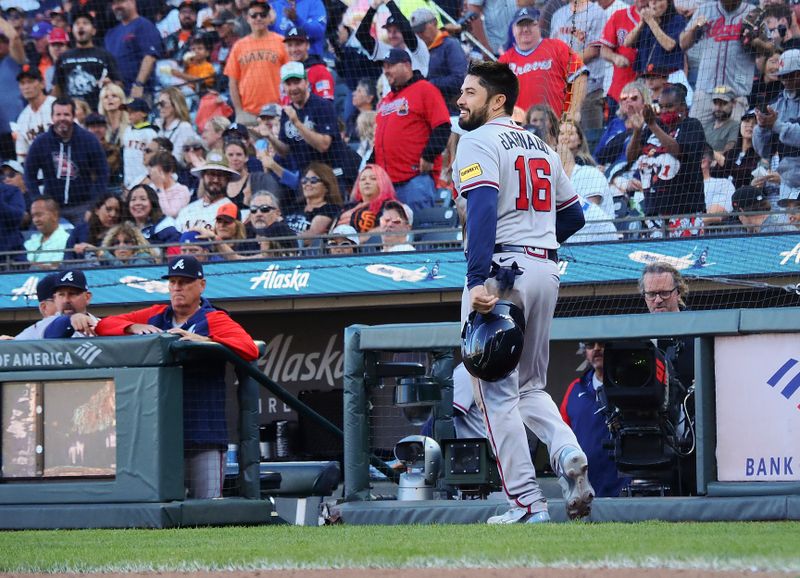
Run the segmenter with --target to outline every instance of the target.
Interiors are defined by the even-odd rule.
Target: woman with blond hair
[[[98,110],[99,114],[105,117],[107,123],[106,140],[111,144],[115,144],[122,145],[122,136],[130,124],[128,114],[124,106],[126,102],[126,96],[123,89],[118,85],[113,83],[109,83],[102,88],[99,95]]]
[[[360,233],[367,233],[377,226],[377,218],[380,213],[385,202],[391,200],[396,200],[395,190],[389,176],[383,168],[375,164],[367,164],[360,172],[350,196],[350,201],[344,206],[345,210],[339,217],[337,225],[350,225]]]
[[[102,264],[109,266],[140,265],[148,265],[155,264],[158,259],[158,254],[155,249],[151,248],[139,229],[132,222],[124,222],[111,228],[106,234],[103,240],[102,246],[98,252]]]
[[[230,120],[223,116],[214,116],[207,121],[201,135],[207,147],[207,151],[214,151],[222,153],[223,149],[223,133],[229,128],[231,124]]]
[[[197,136],[190,121],[189,110],[184,96],[179,88],[173,86],[160,91],[156,100],[156,106],[159,112],[159,117],[155,123],[158,130],[158,135],[169,139],[173,144],[173,155],[179,164],[183,163],[182,153],[184,143],[189,137]]]

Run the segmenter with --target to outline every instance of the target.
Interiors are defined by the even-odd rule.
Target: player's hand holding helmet
[[[491,382],[498,381],[509,375],[518,365],[524,344],[525,320],[522,310],[510,301],[500,299],[490,313],[484,314],[473,311],[463,326],[461,351],[464,364],[470,374],[484,381]]]

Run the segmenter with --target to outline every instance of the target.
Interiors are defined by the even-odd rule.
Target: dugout
[[[216,357],[225,364],[227,350],[217,344],[188,344],[168,335],[92,339],[3,342],[0,352],[0,420],[2,424],[0,495],[0,528],[166,527],[241,523],[260,524],[278,521],[270,501],[261,499],[258,448],[258,384],[245,373],[238,371],[238,432],[228,432],[239,440],[237,497],[218,500],[188,500],[184,499],[182,366],[200,357]]]
[[[800,366],[796,352],[800,350],[800,308],[687,312],[652,315],[605,316],[554,320],[551,336],[553,342],[593,339],[604,341],[686,336],[695,337],[697,497],[597,498],[590,520],[596,521],[637,521],[655,519],[672,521],[753,520],[800,519],[800,427],[797,411],[800,395]],[[370,435],[367,424],[373,385],[364,379],[371,357],[384,352],[427,351],[442,359],[459,347],[460,325],[455,323],[349,326],[345,333],[345,501],[337,507],[343,522],[359,524],[456,523],[480,522],[508,508],[505,500],[435,501],[406,502],[375,499],[369,473]],[[453,414],[445,407],[436,406],[441,422],[434,427],[434,437],[446,431]],[[434,376],[443,386],[442,402],[446,405],[453,383],[434,366]],[[566,519],[562,500],[552,499],[550,511],[555,521]]]

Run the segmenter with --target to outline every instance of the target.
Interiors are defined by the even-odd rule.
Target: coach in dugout
[[[170,261],[167,273],[162,278],[168,280],[170,305],[156,305],[129,313],[105,318],[96,327],[97,334],[104,336],[142,335],[166,332],[178,335],[182,341],[211,342],[222,343],[248,362],[258,358],[258,350],[251,336],[225,312],[214,308],[202,295],[207,285],[202,266],[193,256],[181,256]],[[221,496],[227,435],[225,412],[226,387],[225,382],[225,364],[213,359],[206,362],[198,360],[184,366],[183,398],[184,416],[184,475],[189,498],[215,498]]]

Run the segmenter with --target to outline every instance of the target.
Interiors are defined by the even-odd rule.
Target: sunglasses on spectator
[[[161,107],[168,106],[171,104],[170,102],[165,100],[166,101],[157,101],[155,105],[157,106],[155,107]]]
[[[2,176],[7,179],[12,178],[17,174],[16,172],[12,170],[7,170],[9,171],[2,171]]]
[[[129,239],[128,239],[121,241],[117,239],[115,239],[110,242],[110,246],[129,245],[133,245],[133,241]]]
[[[229,217],[223,217],[218,217],[214,220],[218,223],[229,224],[234,222],[234,220]]]
[[[203,150],[205,148],[201,145],[198,144],[194,145],[187,145],[183,146],[183,151],[186,152]]]
[[[300,182],[304,185],[307,184],[316,184],[321,182],[320,178],[316,176],[311,176],[313,177],[305,177],[301,178]]]
[[[250,207],[251,213],[258,213],[267,214],[277,209],[277,207],[266,205],[263,205],[255,207]]]
[[[329,247],[350,246],[355,246],[352,242],[344,240],[340,241],[331,241],[327,243],[328,248]]]
[[[623,102],[627,101],[636,102],[640,99],[638,95],[631,95],[629,96],[621,96],[620,101]]]
[[[258,11],[260,12],[252,12],[248,13],[248,17],[252,18],[253,19],[263,19],[267,17],[267,13],[262,11]]]

